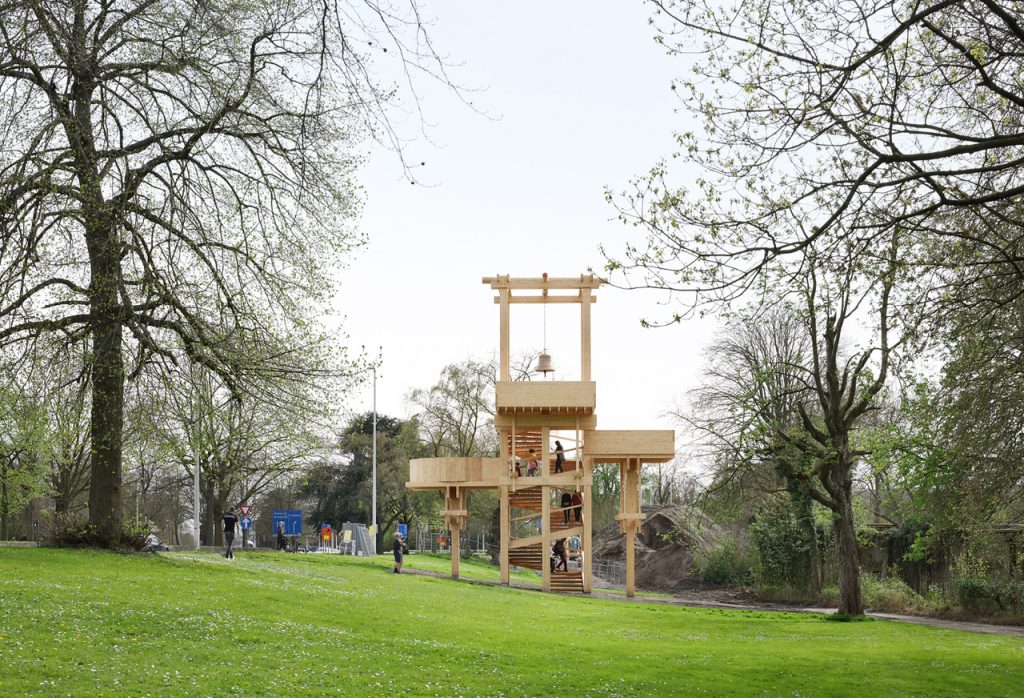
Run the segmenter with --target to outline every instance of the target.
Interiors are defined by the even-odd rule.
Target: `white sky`
[[[440,2],[428,3],[424,13],[438,20],[432,32],[435,44],[463,65],[454,74],[461,84],[484,88],[473,100],[491,119],[473,112],[444,90],[421,82],[430,142],[421,137],[405,148],[408,160],[427,164],[416,173],[428,186],[409,185],[394,155],[376,151],[361,175],[367,201],[360,227],[370,240],[344,272],[337,305],[351,348],[382,349],[383,364],[378,381],[378,408],[381,413],[407,416],[405,396],[411,388],[432,386],[444,366],[471,357],[485,359],[497,354],[498,310],[482,277],[508,273],[514,276],[574,276],[603,266],[599,244],[618,254],[636,229],[621,225],[603,195],[604,186],[619,190],[673,150],[673,132],[692,129],[669,87],[671,78],[685,69],[679,58],[670,58],[653,42],[647,7],[639,2]],[[666,329],[641,329],[641,317],[665,318],[664,296],[604,287],[593,307],[593,377],[597,382],[599,428],[673,428],[663,413],[700,379],[701,352],[712,331],[712,323],[691,321]],[[575,305],[547,306],[547,337],[559,379],[579,379],[579,308]],[[541,349],[543,328],[541,306],[512,306],[512,353]],[[353,412],[370,409],[369,385],[343,401]]]

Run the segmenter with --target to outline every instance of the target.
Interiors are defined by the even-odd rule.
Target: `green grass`
[[[388,560],[251,552],[230,562],[211,554],[120,555],[93,551],[0,548],[0,695],[102,695],[445,696],[854,695],[1018,695],[1024,680],[1024,643],[1017,639],[881,621],[830,623],[818,616],[695,609],[553,595],[412,575],[392,575]]]

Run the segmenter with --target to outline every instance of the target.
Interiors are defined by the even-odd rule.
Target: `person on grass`
[[[226,547],[224,557],[229,559],[233,559],[233,555],[232,548],[236,530],[239,524],[239,520],[233,506],[222,516],[224,541]]]
[[[401,574],[401,560],[409,551],[409,547],[406,543],[406,539],[402,537],[401,533],[394,533],[394,545],[392,549],[394,552],[394,574]]]

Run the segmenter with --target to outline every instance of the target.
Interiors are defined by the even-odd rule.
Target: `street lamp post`
[[[194,494],[194,549],[198,551],[200,547],[200,500],[199,477],[199,451],[197,443],[193,440],[192,449],[193,453],[194,487],[193,496]]]
[[[373,553],[376,554],[377,522],[377,418],[376,395],[376,366],[372,366],[373,384],[373,420],[372,443],[372,470],[371,474],[372,484],[372,537]]]

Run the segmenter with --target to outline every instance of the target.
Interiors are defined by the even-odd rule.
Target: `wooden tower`
[[[459,534],[468,516],[466,497],[471,489],[495,489],[499,490],[501,582],[508,584],[511,564],[541,571],[543,591],[590,592],[592,581],[592,541],[591,490],[594,464],[619,464],[621,477],[619,523],[626,540],[626,586],[629,597],[635,594],[634,538],[644,515],[640,512],[640,478],[642,463],[662,463],[674,458],[674,434],[673,430],[613,431],[597,429],[596,384],[591,377],[591,305],[597,300],[595,292],[604,282],[591,274],[570,278],[549,278],[546,273],[541,278],[487,277],[482,280],[498,293],[493,302],[499,305],[499,379],[496,385],[496,428],[499,433],[500,455],[496,458],[419,458],[411,461],[409,489],[441,489],[445,498],[444,519],[452,534],[452,576],[459,576]],[[511,381],[510,352],[511,305],[522,304],[571,303],[580,305],[580,381]],[[578,568],[553,573],[548,563],[550,549],[559,538],[579,540]],[[557,473],[554,440],[562,441],[565,462]],[[562,508],[563,494],[582,496],[582,504]],[[526,474],[530,460],[540,462],[536,476]]]

